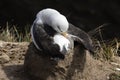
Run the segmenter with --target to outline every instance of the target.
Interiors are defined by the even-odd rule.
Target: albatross
[[[79,28],[76,27],[70,23],[68,21],[66,17],[56,10],[55,9],[47,8],[48,9],[44,9],[37,13],[36,18],[33,23],[32,27],[31,28],[31,33],[33,41],[34,44],[37,49],[44,52],[45,54],[50,56],[51,58],[55,58],[64,59],[65,57],[65,53],[66,55],[69,51],[70,50],[74,48],[74,42],[77,41],[78,43],[82,43],[85,48],[91,52],[94,52],[91,38],[90,37],[88,34]]]

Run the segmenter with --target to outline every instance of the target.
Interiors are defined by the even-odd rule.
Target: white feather
[[[40,24],[44,24],[42,25],[46,24],[50,26],[59,33],[63,32],[67,32],[68,28],[69,28],[69,24],[66,18],[66,17],[61,14],[56,10],[48,8],[46,9],[44,9],[39,12],[38,13],[36,16],[36,18],[33,24],[39,25]],[[59,34],[56,34],[53,38],[55,44],[58,44],[60,46],[60,50],[61,52],[65,52],[69,50],[70,41],[66,38],[63,36]],[[38,45],[34,38],[33,29],[33,27],[37,27],[33,25],[31,29],[31,33],[32,37],[34,43],[37,48],[37,49],[41,50]],[[41,35],[43,34],[38,34]]]
[[[47,24],[52,27],[52,28],[58,32],[62,32],[60,31],[65,32],[68,30],[69,26],[69,24],[66,18],[66,17],[61,14],[56,10],[48,8],[46,9],[44,9],[39,12],[36,17],[35,23],[40,24]]]
[[[36,42],[34,36],[33,31],[33,27],[36,27],[32,25],[31,29],[30,33],[31,31],[31,36],[34,44],[37,49],[41,51],[41,47],[40,49]]]
[[[54,42],[54,44],[58,44],[60,48],[60,52],[67,52],[69,50],[70,42],[69,40],[60,34],[56,34],[53,38]]]

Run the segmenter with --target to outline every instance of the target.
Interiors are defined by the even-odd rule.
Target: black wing
[[[73,25],[69,23],[69,29],[68,29],[68,33],[77,36],[77,37],[75,37],[76,38],[75,40],[83,44],[85,48],[88,49],[90,52],[94,53],[94,48],[93,47],[92,41],[89,35],[85,32],[79,28],[78,28]],[[77,39],[78,38],[78,39]]]
[[[60,53],[60,49],[58,45],[57,44],[53,44],[53,38],[50,37],[47,33],[44,28],[44,25],[42,25],[34,23],[32,29],[31,28],[31,33],[34,39],[35,40],[33,40],[42,51],[44,51],[44,53],[54,58],[56,57],[59,58],[64,59],[64,55]]]

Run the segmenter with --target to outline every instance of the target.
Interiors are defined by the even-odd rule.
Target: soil
[[[24,70],[24,62],[25,54],[26,54],[29,47],[28,47],[30,43],[26,42],[16,43],[18,42],[8,42],[0,41],[0,80],[31,80],[30,76],[28,76]],[[76,73],[74,69],[74,73],[71,74],[71,75],[67,75],[67,78],[63,80],[69,80],[67,79],[76,80],[120,80],[120,57],[116,56],[115,55],[112,61],[97,60],[92,57],[88,54],[86,54],[86,60],[84,64],[85,64],[82,69],[82,74],[80,74],[80,78],[76,78],[72,79],[71,78],[72,75],[77,75],[77,71]],[[72,66],[72,68],[80,68],[77,65],[76,66]],[[71,69],[70,72],[73,72],[73,69]],[[78,61],[75,62],[78,63]],[[59,80],[58,78],[57,80]]]

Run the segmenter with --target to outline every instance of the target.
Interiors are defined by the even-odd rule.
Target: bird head
[[[67,31],[69,27],[69,24],[65,16],[64,16],[60,14],[61,15],[58,15],[54,16],[54,20],[52,22],[52,26],[55,31],[59,33],[65,37],[67,37]]]
[[[65,16],[61,14],[56,10],[48,8],[46,9],[44,9],[37,14],[38,22],[39,23],[43,23],[47,24],[53,28],[57,33],[59,33],[65,37],[67,37],[67,31],[69,27],[69,24]]]

